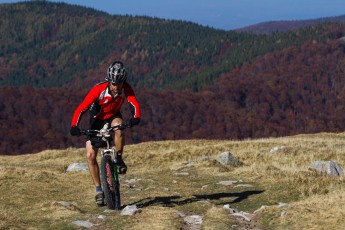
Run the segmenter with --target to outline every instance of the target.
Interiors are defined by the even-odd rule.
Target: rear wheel
[[[114,164],[110,155],[105,155],[102,157],[101,164],[101,173],[103,189],[105,197],[105,200],[109,209],[115,209],[119,210],[121,206],[120,197],[119,183],[118,178],[115,178],[114,173]]]

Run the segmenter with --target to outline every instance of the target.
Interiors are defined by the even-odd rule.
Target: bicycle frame
[[[116,153],[115,149],[111,148],[109,148],[109,145],[108,148],[101,151],[101,156],[102,158],[107,154],[111,155],[113,157],[111,157],[114,163],[113,165],[114,171],[113,169],[114,173],[114,178],[116,183],[118,180],[118,174],[116,158],[115,153]],[[109,144],[107,143],[108,146]]]

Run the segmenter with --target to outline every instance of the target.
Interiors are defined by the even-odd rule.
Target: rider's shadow
[[[184,205],[190,203],[206,200],[218,200],[226,198],[236,198],[231,201],[221,203],[217,203],[218,205],[225,204],[237,203],[242,201],[246,199],[250,196],[259,194],[265,191],[263,190],[250,190],[252,191],[247,191],[232,193],[219,193],[211,194],[193,195],[193,197],[183,199],[183,197],[181,196],[166,196],[150,198],[146,198],[136,202],[129,204],[130,205],[137,205],[138,208],[142,208],[154,205],[160,204],[164,206],[170,207]]]

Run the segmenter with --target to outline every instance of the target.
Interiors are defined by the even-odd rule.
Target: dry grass
[[[184,226],[183,219],[178,213],[201,215],[204,221],[202,229],[226,229],[231,227],[234,221],[222,207],[225,203],[236,209],[252,213],[263,205],[270,206],[259,213],[256,216],[262,229],[341,229],[345,227],[342,223],[344,212],[342,205],[345,198],[341,195],[344,191],[344,178],[320,175],[309,169],[314,160],[334,160],[342,166],[345,166],[345,134],[335,134],[321,133],[313,135],[300,135],[288,137],[238,141],[204,140],[150,142],[126,146],[125,160],[129,167],[129,173],[122,178],[122,199],[124,205],[137,205],[142,211],[134,216],[121,216],[119,212],[105,213],[106,208],[98,208],[93,204],[94,189],[88,172],[65,173],[67,166],[75,162],[85,162],[84,149],[48,150],[36,154],[17,156],[0,156],[0,229],[79,229],[72,221],[87,220],[95,224],[94,229],[167,229],[179,229]],[[225,151],[229,151],[244,163],[240,166],[228,167],[217,164],[215,160],[218,154]],[[239,181],[232,186],[219,185],[218,181]],[[271,148],[282,145],[286,148],[270,153]],[[124,181],[137,178],[141,180],[130,185]],[[235,187],[240,183],[253,185],[253,187]],[[277,207],[278,202],[287,202],[289,206]],[[67,208],[61,205],[61,201],[69,202],[71,206]],[[105,215],[106,219],[100,219],[98,215]]]

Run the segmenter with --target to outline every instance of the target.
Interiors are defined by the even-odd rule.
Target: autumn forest
[[[330,132],[343,132],[345,128],[345,24],[334,20],[283,32],[277,31],[259,34],[248,31],[222,31],[187,22],[140,17],[113,16],[86,8],[59,3],[39,2],[0,4],[1,43],[0,54],[0,131],[2,139],[0,143],[0,155],[11,155],[37,152],[46,149],[62,149],[70,147],[80,147],[84,145],[83,137],[70,137],[69,128],[73,111],[94,84],[104,80],[106,69],[111,62],[117,59],[123,61],[128,68],[130,82],[135,90],[142,109],[142,121],[139,126],[126,131],[126,143],[136,143],[150,141],[185,139],[238,139],[285,136],[303,133]],[[125,117],[130,118],[128,105],[124,104],[123,111]],[[87,128],[88,114],[84,114],[81,126]]]

